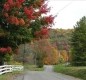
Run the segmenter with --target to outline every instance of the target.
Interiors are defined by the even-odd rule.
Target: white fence
[[[16,71],[21,71],[25,68],[21,65],[2,65],[4,66],[0,66],[0,75],[6,73]]]

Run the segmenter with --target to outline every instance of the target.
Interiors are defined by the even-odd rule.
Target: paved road
[[[69,76],[62,74],[53,72],[53,69],[52,71],[53,67],[51,66],[45,66],[45,70],[43,71],[27,71],[27,73],[23,76],[17,77],[17,79],[15,80],[80,80],[80,79]]]

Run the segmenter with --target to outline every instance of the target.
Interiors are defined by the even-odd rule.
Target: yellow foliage
[[[54,47],[51,47],[51,53],[46,53],[46,57],[44,59],[44,64],[48,64],[46,65],[51,64],[57,64],[58,62],[58,57],[59,59],[58,52]]]
[[[64,62],[68,61],[68,54],[66,50],[62,50],[61,52],[60,50],[60,53],[63,58]]]

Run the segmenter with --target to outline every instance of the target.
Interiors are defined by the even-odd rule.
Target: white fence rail
[[[21,71],[25,68],[21,65],[2,65],[4,66],[0,66],[0,75],[4,74],[5,73],[16,71]]]

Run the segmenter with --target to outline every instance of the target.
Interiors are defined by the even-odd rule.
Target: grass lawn
[[[84,67],[79,67],[81,66],[77,67],[69,66],[70,67],[63,65],[55,65],[54,67],[54,71],[57,72],[65,74],[79,78],[84,79],[82,80],[86,80],[86,66]]]
[[[0,76],[0,80],[14,80],[12,79],[16,76],[18,76],[24,73],[20,71],[16,71],[14,72],[8,73],[1,75]]]
[[[45,69],[43,68],[39,68],[35,65],[24,64],[26,65],[24,65],[25,69],[25,70],[36,71],[43,71]]]

